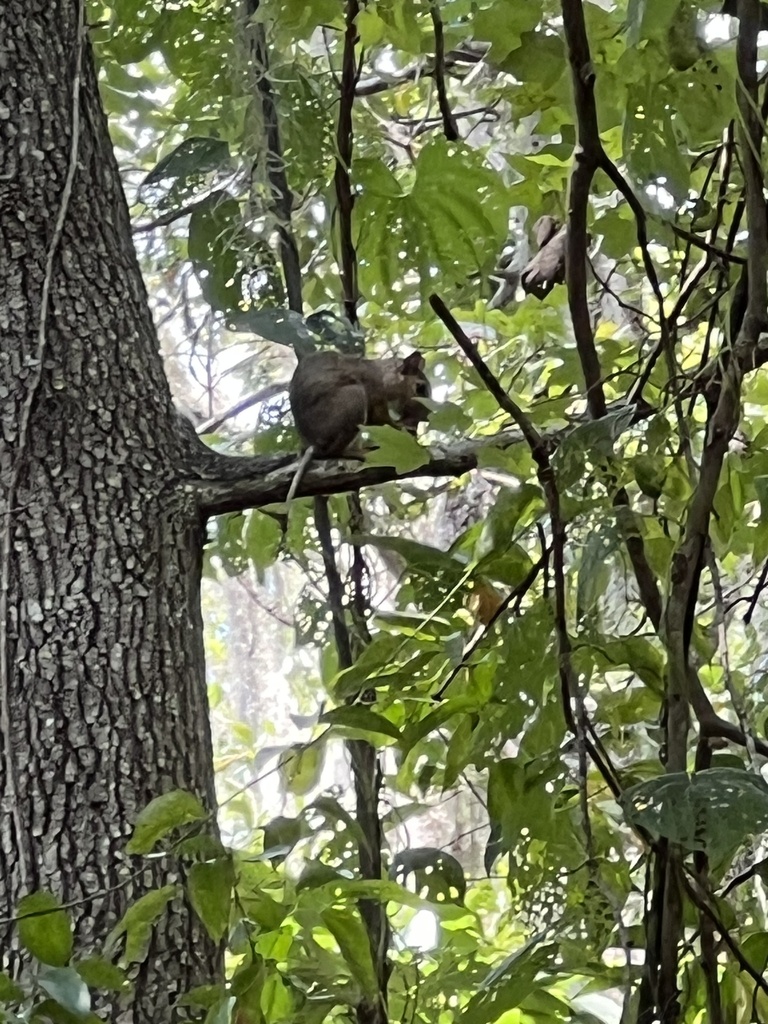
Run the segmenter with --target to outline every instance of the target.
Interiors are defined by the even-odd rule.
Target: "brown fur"
[[[390,425],[415,432],[419,422],[428,419],[428,410],[417,398],[430,396],[429,383],[424,373],[424,360],[420,353],[414,352],[404,359],[392,358],[372,360],[331,351],[311,353],[301,360],[290,383],[289,396],[295,423],[304,449],[311,447],[315,457],[339,457],[351,446],[364,426]]]

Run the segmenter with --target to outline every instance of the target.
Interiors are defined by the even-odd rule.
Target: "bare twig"
[[[445,76],[445,53],[443,24],[437,0],[431,0],[430,7],[430,12],[433,25],[435,41],[435,64],[434,75],[440,112],[442,120],[444,136],[450,141],[457,141],[460,137],[456,120],[451,109],[447,94]]]
[[[738,265],[742,265],[746,263],[746,258],[721,248],[704,238],[676,224],[670,224],[672,231],[679,237],[726,264],[730,263]]]
[[[288,183],[275,98],[269,74],[269,61],[265,23],[254,18],[260,6],[260,0],[243,0],[243,7],[246,18],[244,33],[249,48],[252,65],[251,74],[261,105],[266,148],[266,172],[271,191],[271,211],[278,235],[281,261],[289,308],[297,312],[302,313],[302,285],[300,256],[291,222],[293,196]]]
[[[522,581],[502,600],[481,632],[473,642],[464,652],[459,662],[450,672],[448,676],[438,689],[432,696],[433,701],[441,701],[450,685],[469,664],[474,653],[487,639],[494,630],[497,622],[507,611],[513,602],[519,603],[525,595],[531,588],[545,563],[546,555],[543,555],[531,568]]]
[[[744,173],[748,228],[747,249],[749,276],[747,307],[736,346],[754,344],[761,332],[765,330],[768,305],[766,274],[768,267],[768,239],[766,235],[767,213],[761,157],[763,138],[763,122],[758,108],[757,39],[760,30],[761,6],[759,0],[738,0],[739,28],[736,47],[737,65],[737,101],[740,115],[738,127],[741,161]]]
[[[197,210],[208,205],[212,198],[208,196],[204,199],[195,201],[181,207],[166,212],[149,221],[147,221],[137,224],[132,227],[132,234],[137,235],[150,232],[160,227],[167,226],[193,213]]]
[[[355,50],[358,38],[356,22],[360,0],[346,0],[345,28],[336,140],[337,156],[335,165],[334,180],[337,206],[341,276],[345,313],[351,325],[357,322],[357,306],[359,299],[357,277],[357,259],[352,233],[352,215],[354,199],[350,177],[354,142],[352,114],[357,83],[359,79],[359,67],[355,58]]]
[[[763,993],[768,997],[768,983],[761,973],[754,968],[720,917],[711,901],[711,896],[700,888],[700,880],[683,875],[682,883],[691,902],[704,914],[711,920],[742,971],[746,973]]]
[[[576,113],[576,140],[568,196],[566,279],[569,305],[577,348],[587,390],[587,404],[594,419],[605,415],[606,405],[587,295],[586,253],[588,246],[587,218],[591,183],[601,161],[602,147],[600,142],[594,93],[595,74],[592,66],[581,0],[562,0],[562,16],[572,80]]]
[[[355,92],[356,97],[367,97],[396,88],[402,84],[414,81],[423,77],[433,76],[434,72],[421,60],[406,68],[387,77],[377,76],[358,81]],[[457,66],[463,64],[474,65],[484,61],[490,44],[474,43],[452,50],[445,56],[444,73],[452,73]]]
[[[282,382],[269,385],[252,394],[245,396],[222,413],[207,420],[196,427],[196,432],[201,435],[214,432],[228,420],[235,417],[260,402],[268,400],[288,390],[288,382]]]
[[[754,591],[749,601],[748,609],[744,615],[743,620],[746,625],[750,623],[759,599],[765,587],[768,580],[768,560],[766,560],[763,565]]]

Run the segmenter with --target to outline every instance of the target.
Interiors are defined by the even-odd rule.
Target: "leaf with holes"
[[[390,868],[390,878],[404,885],[413,878],[416,893],[436,903],[453,902],[458,904],[462,903],[466,892],[466,881],[462,865],[451,855],[435,848],[418,848],[404,850],[395,857]]]
[[[768,830],[768,784],[760,777],[746,771],[732,768],[712,768],[689,776],[684,773],[675,773],[637,784],[624,792],[621,802],[629,822],[691,850],[705,850],[712,859],[717,859],[752,836]]]

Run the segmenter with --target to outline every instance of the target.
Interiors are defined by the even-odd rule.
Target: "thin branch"
[[[480,633],[464,652],[459,662],[450,672],[448,676],[438,689],[432,696],[432,701],[442,701],[447,690],[460,673],[469,666],[472,657],[477,649],[482,646],[493,632],[498,621],[507,611],[513,602],[519,603],[532,586],[546,562],[546,555],[543,556],[534,564],[521,582],[499,603],[488,622]]]
[[[301,264],[298,247],[291,223],[293,202],[293,195],[288,183],[277,110],[272,84],[269,75],[269,56],[264,22],[255,19],[261,0],[242,0],[246,20],[244,34],[250,52],[251,66],[251,75],[257,94],[260,99],[266,148],[266,172],[271,191],[271,212],[278,235],[281,261],[289,308],[299,313],[303,312]]]
[[[602,146],[600,141],[594,93],[595,75],[591,60],[581,0],[562,0],[562,15],[572,81],[576,114],[576,139],[569,185],[566,262],[566,287],[577,349],[587,390],[587,404],[594,419],[605,415],[606,407],[600,363],[596,348],[587,294],[587,278],[586,257],[588,246],[587,222],[590,190],[594,175],[600,164]]]
[[[733,955],[741,970],[747,974],[764,994],[768,997],[768,984],[762,974],[754,968],[735,940],[710,901],[710,895],[702,891],[698,880],[688,878],[683,875],[682,882],[688,896],[694,905],[713,922],[723,941]]]
[[[584,733],[583,721],[573,715],[573,704],[578,685],[572,662],[572,647],[567,627],[567,614],[565,570],[566,525],[561,513],[560,497],[546,442],[533,426],[527,415],[506,393],[500,383],[479,354],[478,349],[461,328],[440,297],[434,294],[428,299],[433,309],[449,330],[478,373],[483,382],[503,410],[511,415],[526,440],[537,468],[537,476],[548,507],[552,539],[551,547],[554,584],[554,613],[562,707],[566,726],[584,745],[601,774],[615,793],[618,786],[611,766],[604,761],[596,747]]]
[[[501,409],[509,414],[521,431],[538,465],[548,467],[549,457],[542,438],[527,415],[506,392],[480,356],[476,346],[466,334],[438,295],[432,294],[428,300],[434,311],[448,329],[477,372],[486,388],[498,403]]]
[[[766,275],[768,268],[768,239],[765,227],[768,221],[761,156],[763,143],[764,125],[758,108],[757,39],[760,30],[761,12],[760,0],[738,0],[739,29],[736,46],[737,68],[737,100],[739,112],[738,134],[742,167],[744,172],[748,228],[747,251],[749,276],[747,308],[736,345],[754,344],[766,325],[768,302]]]
[[[132,234],[137,235],[150,232],[160,227],[167,226],[177,221],[194,213],[196,210],[209,205],[211,201],[211,195],[205,197],[206,198],[192,202],[184,206],[168,211],[149,221],[146,221],[132,226]]]
[[[721,169],[720,181],[714,222],[709,233],[709,242],[717,237],[718,226],[721,222],[728,192],[733,149],[733,139],[727,130],[724,139],[709,167],[699,195],[700,199],[705,197],[718,165]],[[699,284],[710,268],[713,258],[711,253],[705,251],[703,257],[687,277],[683,268],[680,277],[682,282],[678,296],[669,318],[672,323],[676,323],[693,294],[697,291]]]
[[[336,140],[337,155],[335,163],[334,180],[337,208],[339,243],[339,259],[345,312],[349,323],[354,324],[357,320],[357,306],[359,299],[357,276],[357,261],[352,230],[352,214],[354,202],[351,180],[351,170],[354,140],[352,114],[357,83],[359,79],[359,66],[354,58],[358,35],[356,21],[359,10],[359,0],[346,0],[345,28]]]
[[[721,654],[724,681],[740,726],[746,741],[745,745],[753,771],[760,775],[760,768],[757,762],[754,738],[743,702],[735,684],[730,664],[725,604],[718,563],[710,545],[707,545],[707,562],[715,595],[715,620],[718,636],[718,644]]]
[[[419,61],[403,70],[386,77],[376,76],[358,81],[355,92],[356,97],[369,97],[396,88],[402,84],[411,82],[423,77],[430,77],[435,73],[423,61]],[[487,54],[490,44],[468,43],[451,51],[445,56],[444,68],[445,74],[452,73],[457,65],[464,64],[474,65],[482,62]]]
[[[746,258],[719,247],[698,235],[676,224],[670,224],[668,225],[677,236],[686,241],[699,248],[713,257],[727,264],[742,265],[746,263]]]
[[[768,559],[763,564],[754,592],[749,600],[748,608],[743,618],[745,625],[750,623],[759,599],[765,587],[768,580]]]
[[[452,112],[447,94],[445,78],[445,62],[444,31],[443,24],[437,0],[431,0],[430,11],[434,31],[435,43],[435,64],[434,75],[440,112],[442,120],[444,135],[448,141],[459,141],[460,135],[456,119]]]
[[[256,392],[242,398],[236,403],[223,412],[205,421],[196,427],[196,432],[200,435],[215,432],[228,420],[237,416],[251,407],[287,391],[288,387],[288,382],[282,382],[269,385]]]

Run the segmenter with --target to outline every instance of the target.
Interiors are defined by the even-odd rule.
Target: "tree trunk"
[[[89,46],[77,0],[2,0],[0,10],[0,599],[0,963],[17,975],[23,960],[15,928],[6,923],[21,895],[42,887],[78,904],[72,912],[80,950],[97,947],[128,904],[150,886],[172,880],[176,865],[163,864],[124,884],[140,865],[122,851],[137,813],[151,798],[175,788],[189,789],[215,809],[199,596],[204,517],[181,472],[198,443],[172,405],[131,237],[129,218],[98,94]],[[135,968],[136,992],[131,1009],[112,1012],[118,1021],[171,1021],[175,996],[217,974],[219,953],[182,902],[172,904],[156,928],[147,959]]]

